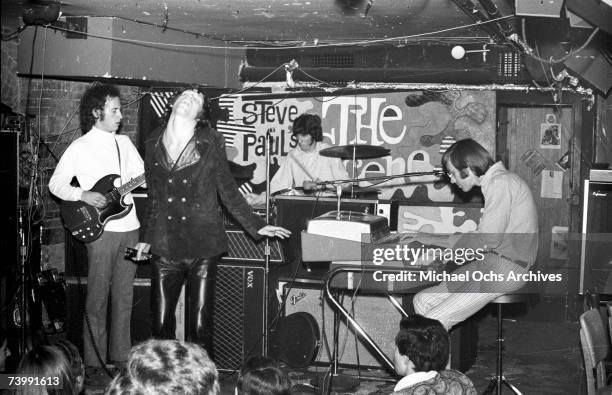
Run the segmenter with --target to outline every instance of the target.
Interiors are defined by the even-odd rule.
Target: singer
[[[175,311],[182,286],[186,282],[186,302],[187,340],[201,344],[212,354],[212,302],[217,263],[220,255],[226,252],[228,243],[219,206],[219,200],[252,237],[258,239],[263,236],[285,238],[291,234],[284,228],[267,225],[253,212],[239,192],[229,169],[223,136],[210,127],[206,119],[205,95],[197,89],[187,89],[175,97],[167,123],[152,133],[146,142],[145,171],[148,187],[147,212],[140,243],[135,247],[141,252],[146,252],[149,247],[154,256],[151,284],[152,288],[153,336],[160,338],[174,339],[175,335]]]

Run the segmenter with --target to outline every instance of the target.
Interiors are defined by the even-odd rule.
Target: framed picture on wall
[[[561,125],[556,123],[542,123],[540,129],[540,148],[545,149],[560,149],[561,141],[561,136],[560,132],[561,130]]]

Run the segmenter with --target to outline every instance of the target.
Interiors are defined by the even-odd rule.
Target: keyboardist
[[[293,124],[292,133],[297,139],[297,146],[289,152],[284,162],[272,179],[270,185],[270,191],[273,195],[285,190],[290,191],[296,187],[308,191],[312,191],[317,187],[316,182],[348,179],[349,175],[341,159],[323,156],[318,153],[322,150],[331,146],[322,142],[323,136],[320,116],[305,113],[296,118]],[[265,194],[249,194],[244,198],[252,205],[265,203]]]

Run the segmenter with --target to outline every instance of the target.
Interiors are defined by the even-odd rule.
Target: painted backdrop
[[[276,171],[289,151],[297,145],[291,134],[292,121],[299,115],[306,112],[321,115],[325,142],[334,145],[365,144],[387,147],[392,153],[386,157],[356,161],[354,167],[352,161],[345,161],[349,174],[361,179],[366,177],[403,174],[409,172],[431,171],[440,168],[441,154],[457,139],[472,137],[492,152],[495,152],[495,93],[488,91],[454,91],[392,91],[378,92],[370,91],[348,94],[324,94],[306,97],[303,93],[292,96],[275,94],[223,95],[219,102],[219,107],[226,112],[226,120],[218,121],[217,128],[226,138],[228,158],[237,164],[244,166],[255,164],[253,179],[240,187],[243,192],[260,192],[265,186],[265,143],[267,133],[271,135],[271,175]],[[442,202],[453,200],[449,186],[443,183],[434,183],[435,176],[424,176],[419,178],[402,177],[376,185],[381,191],[379,198],[429,202],[433,201]],[[364,181],[360,185],[367,186],[373,183]]]

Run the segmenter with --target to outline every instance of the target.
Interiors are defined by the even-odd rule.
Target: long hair
[[[169,100],[163,116],[164,120],[163,124],[167,125],[168,122],[172,113],[173,107],[176,101],[181,94],[188,90],[195,90],[199,93],[203,95],[204,100],[202,108],[196,116],[197,121],[196,127],[206,127],[211,124],[210,119],[210,102],[208,97],[204,91],[200,88],[196,86],[177,91]]]
[[[495,162],[490,153],[476,141],[472,139],[464,139],[456,142],[448,148],[442,157],[442,164],[445,172],[448,171],[448,163],[451,163],[460,173],[462,179],[468,176],[467,168],[471,169],[475,176],[482,176]]]
[[[67,360],[70,367],[70,379],[73,384],[74,382],[78,393],[82,390],[85,373],[84,364],[77,347],[69,341],[64,339],[55,342],[53,346],[63,353]]]
[[[318,115],[308,114],[303,114],[298,116],[293,123],[292,130],[292,134],[297,135],[310,135],[314,141],[319,142],[323,140],[323,137],[321,123],[321,119]]]
[[[116,86],[103,84],[99,85],[95,85],[91,87],[86,91],[81,99],[79,112],[80,116],[80,124],[82,133],[86,135],[96,123],[96,119],[93,114],[93,111],[98,110],[103,111],[107,100],[110,98],[120,97],[120,92]]]
[[[286,373],[282,371],[274,360],[263,356],[256,356],[249,359],[239,374],[236,387],[238,395],[289,395],[291,387],[290,381]]]
[[[24,355],[17,369],[17,374],[32,375],[39,377],[51,378],[58,377],[60,388],[45,388],[45,386],[25,386],[13,392],[14,394],[33,395],[74,395],[78,394],[78,390],[75,385],[71,380],[71,368],[67,359],[59,349],[53,346],[36,346]]]
[[[403,319],[400,323],[400,329],[395,339],[396,345],[400,354],[407,356],[410,361],[414,364],[414,368],[417,372],[421,371],[426,372],[432,370],[439,371],[445,369],[448,360],[449,352],[449,336],[447,331],[439,321],[416,314]]]

